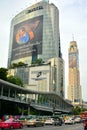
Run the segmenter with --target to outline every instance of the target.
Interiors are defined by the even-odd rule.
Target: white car
[[[64,123],[67,124],[74,124],[75,123],[73,119],[67,119],[67,121],[66,119]]]
[[[45,120],[44,124],[47,125],[53,125],[54,124],[54,120],[51,118],[49,118]]]
[[[74,119],[75,123],[81,123],[81,119],[82,118],[78,117]]]

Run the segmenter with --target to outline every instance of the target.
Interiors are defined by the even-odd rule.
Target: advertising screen
[[[76,55],[77,54],[72,53],[74,54],[70,54],[69,57],[69,68],[72,68],[77,67],[78,63],[77,61],[78,59]]]
[[[33,18],[22,22],[14,26],[13,36],[12,51],[12,55],[11,60],[13,60],[29,56],[33,56],[31,55],[37,52],[37,54],[41,54],[42,52],[42,47],[43,31],[43,16],[39,16],[34,18]]]

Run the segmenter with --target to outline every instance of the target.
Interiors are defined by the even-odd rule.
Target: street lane
[[[22,129],[18,129],[21,130],[83,130],[84,128],[83,129],[83,124],[82,123],[80,124],[68,125],[56,126],[50,125],[46,125],[42,127],[25,127]]]

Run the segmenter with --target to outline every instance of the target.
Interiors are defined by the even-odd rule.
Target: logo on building
[[[39,77],[43,74],[42,73],[40,70],[37,74],[37,77]]]
[[[31,13],[31,12],[43,9],[43,6],[39,6],[37,7],[27,11],[27,13]]]

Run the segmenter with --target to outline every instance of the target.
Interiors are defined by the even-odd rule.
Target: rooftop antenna
[[[72,34],[72,38],[74,42],[74,34]]]

